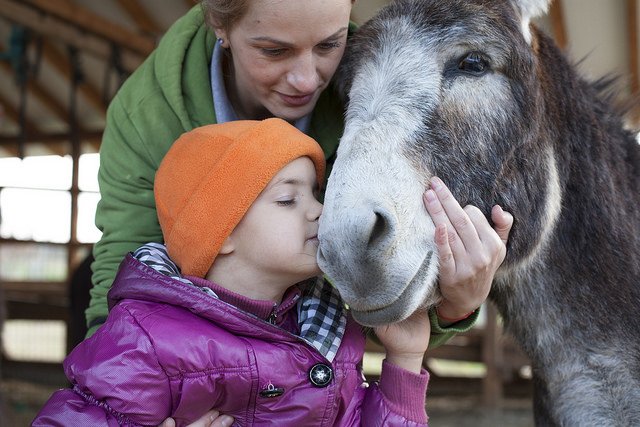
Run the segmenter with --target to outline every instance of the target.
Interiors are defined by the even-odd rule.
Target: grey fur
[[[505,262],[497,274],[490,296],[505,319],[506,326],[533,361],[536,425],[549,426],[640,426],[640,149],[635,134],[624,129],[622,120],[605,95],[606,85],[584,81],[550,39],[528,23],[530,18],[547,9],[546,0],[399,0],[391,4],[361,28],[351,42],[338,78],[349,101],[346,128],[328,185],[320,232],[320,262],[354,310],[355,318],[371,325],[403,319],[419,306],[431,306],[440,299],[436,285],[437,266],[428,254],[434,250],[433,229],[419,198],[432,174],[442,177],[461,204],[476,204],[487,216],[495,203],[515,215]],[[483,72],[462,71],[459,64],[477,64],[476,59],[487,66]],[[478,57],[464,59],[469,52],[478,52]]]

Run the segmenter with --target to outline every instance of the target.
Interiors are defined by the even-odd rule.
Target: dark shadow
[[[2,333],[4,320],[6,315],[4,295],[2,286],[0,286],[0,385],[4,379],[2,369],[2,359],[4,359],[4,348],[2,338]],[[5,403],[3,396],[2,390],[0,387],[0,414],[9,414],[8,409]],[[9,421],[8,417],[0,416],[0,427],[6,426]]]
[[[67,330],[67,354],[86,337],[87,329],[85,311],[89,305],[90,297],[90,291],[92,284],[91,279],[92,273],[91,268],[91,264],[94,260],[91,250],[86,258],[80,263],[72,274],[69,281],[69,320]]]

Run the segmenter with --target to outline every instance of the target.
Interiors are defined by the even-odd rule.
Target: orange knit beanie
[[[204,277],[209,270],[223,243],[243,217],[254,201],[274,176],[286,165],[297,158],[307,156],[312,160],[315,166],[319,185],[323,182],[325,167],[324,153],[318,143],[284,120],[273,118],[260,121],[237,121],[200,127],[181,135],[166,154],[155,176],[154,190],[158,217],[169,255],[185,275]]]

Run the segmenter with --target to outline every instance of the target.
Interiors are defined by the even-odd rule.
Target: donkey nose
[[[345,263],[347,258],[358,260],[356,264],[367,263],[379,257],[381,251],[385,251],[393,244],[397,227],[397,221],[391,212],[383,207],[376,206],[366,208],[362,207],[350,210],[346,215],[340,215],[339,219],[322,217],[319,234],[320,242],[319,258],[330,264],[340,264]],[[345,245],[349,247],[345,253]]]
[[[384,250],[392,243],[395,227],[395,223],[393,215],[386,209],[382,207],[375,207],[367,212],[361,212],[362,217],[360,218],[359,225],[356,222],[357,235],[360,235],[360,241],[367,244],[361,249],[367,252]]]

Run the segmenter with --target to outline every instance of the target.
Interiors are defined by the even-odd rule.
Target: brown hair
[[[234,24],[244,16],[248,8],[250,0],[201,0],[201,6],[203,10],[206,22],[211,29],[220,28],[228,32]],[[353,5],[357,0],[351,0]]]
[[[201,0],[201,4],[207,25],[211,28],[220,28],[229,31],[233,24],[242,18],[246,12],[248,8],[250,0]]]

